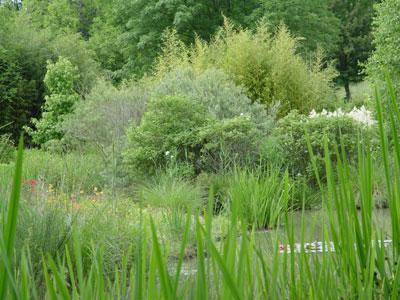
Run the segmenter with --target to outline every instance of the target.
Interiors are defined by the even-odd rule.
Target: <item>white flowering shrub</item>
[[[373,121],[363,108],[349,113],[345,113],[340,110],[329,113],[325,110],[320,113],[313,112],[308,116],[300,114],[296,111],[293,111],[279,121],[275,129],[275,133],[282,149],[286,165],[293,176],[301,176],[305,175],[309,182],[315,182],[314,171],[311,164],[310,155],[308,149],[306,131],[314,154],[317,160],[317,166],[322,179],[325,174],[324,157],[324,139],[326,138],[333,163],[337,158],[335,152],[337,146],[340,154],[343,150],[350,163],[356,161],[358,150],[358,143],[365,145],[370,145],[372,149],[375,149],[376,139],[375,140],[376,126],[365,126],[365,124],[373,124]]]
[[[314,110],[310,111],[309,118],[324,117],[330,118],[337,117],[348,117],[361,124],[368,126],[372,126],[376,124],[376,120],[373,117],[372,112],[365,108],[365,106],[361,106],[360,108],[355,107],[349,112],[345,112],[340,108],[335,111],[331,112],[327,111],[324,109],[319,113],[318,113]]]

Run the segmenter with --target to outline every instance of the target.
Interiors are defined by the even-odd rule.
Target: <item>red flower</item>
[[[282,244],[280,244],[279,247],[280,252],[283,252],[285,250],[285,246]]]
[[[27,180],[25,183],[26,185],[30,187],[31,191],[34,191],[38,183],[38,181],[34,179],[29,179],[31,180]]]

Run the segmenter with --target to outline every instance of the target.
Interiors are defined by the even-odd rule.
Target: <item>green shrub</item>
[[[32,119],[32,122],[35,127],[35,130],[27,128],[28,132],[32,137],[33,142],[39,145],[52,148],[56,146],[57,142],[61,140],[64,134],[61,126],[66,115],[72,113],[75,104],[79,99],[79,97],[75,90],[76,88],[76,84],[79,78],[78,68],[71,63],[67,58],[60,57],[58,61],[55,63],[48,62],[47,71],[44,81],[49,93],[49,95],[45,97],[45,102],[42,108],[43,110],[42,117],[40,120]]]
[[[3,134],[5,135],[0,135],[0,164],[3,163],[7,163],[11,161],[14,157],[15,150],[14,145],[11,139],[11,136],[7,134]]]
[[[236,163],[242,164],[256,162],[258,155],[258,148],[262,136],[267,134],[256,125],[249,116],[240,116],[235,118],[216,120],[209,114],[204,106],[188,98],[176,96],[168,96],[161,98],[156,98],[150,101],[139,128],[134,125],[129,129],[126,149],[123,155],[125,164],[131,175],[153,175],[158,168],[162,169],[171,164],[184,164],[192,168],[192,173],[197,174],[203,171],[215,171]]]
[[[244,116],[234,118],[218,121],[210,122],[200,130],[199,135],[202,145],[200,160],[201,171],[218,171],[224,169],[230,169],[235,166],[252,166],[259,160],[259,154],[260,142],[265,135],[265,132],[259,130],[251,120]]]
[[[246,90],[242,87],[236,85],[222,70],[210,69],[198,72],[192,67],[179,68],[168,73],[155,85],[153,93],[157,96],[185,96],[207,108],[208,112],[216,119],[234,118],[243,115],[250,117],[256,124],[271,126],[274,115],[269,114],[263,106],[257,103],[253,103],[246,95]]]
[[[129,129],[127,135],[128,139],[126,149],[123,155],[125,163],[131,174],[154,174],[155,170],[159,167],[165,166],[171,159],[179,161],[189,161],[194,163],[198,158],[200,154],[200,142],[198,134],[199,129],[207,123],[208,116],[204,107],[184,97],[170,96],[160,98],[154,98],[149,102],[141,123],[139,127],[133,126]]]
[[[127,128],[131,123],[139,124],[144,111],[148,96],[148,91],[141,84],[135,84],[123,86],[119,88],[114,87],[111,83],[104,81],[99,81],[92,91],[87,95],[85,99],[76,103],[74,112],[67,117],[62,126],[67,138],[83,143],[83,146],[93,146],[100,147],[103,151],[111,146],[116,146],[121,144]]]
[[[283,116],[293,109],[297,109],[301,112],[306,113],[312,108],[322,107],[324,102],[330,101],[332,95],[331,82],[335,75],[331,68],[322,68],[322,58],[318,58],[310,65],[296,52],[297,44],[295,40],[283,26],[275,36],[270,35],[265,24],[260,23],[255,31],[248,29],[235,30],[230,23],[226,22],[224,27],[216,34],[210,43],[198,40],[193,48],[187,49],[179,42],[173,34],[169,35],[162,53],[155,68],[156,75],[162,78],[170,71],[183,66],[192,66],[195,70],[202,71],[212,68],[222,69],[237,85],[244,86],[249,97],[255,102],[260,102],[268,106],[276,102],[280,102],[279,116]]]
[[[311,118],[300,114],[296,111],[292,111],[290,114],[278,121],[274,134],[278,139],[284,155],[284,161],[289,171],[292,176],[305,176],[310,181],[315,183],[314,171],[311,165],[310,154],[308,150],[306,132],[307,132],[310,144],[316,159],[317,167],[322,178],[324,178],[325,167],[324,164],[324,137],[326,136],[331,155],[331,161],[336,162],[335,146],[338,146],[339,153],[344,150],[347,158],[350,163],[356,162],[358,150],[358,142],[367,144],[369,142],[373,148],[374,144],[374,127],[368,128],[346,116],[340,117],[326,117],[322,116]]]

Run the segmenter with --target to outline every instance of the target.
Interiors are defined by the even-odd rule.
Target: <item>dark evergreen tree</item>
[[[373,49],[372,40],[372,22],[374,11],[373,5],[378,1],[374,0],[331,0],[331,9],[340,21],[340,31],[338,47],[334,57],[337,61],[337,68],[340,73],[339,80],[344,86],[347,100],[351,99],[350,82],[356,82],[362,80],[363,76],[362,71],[363,69],[362,64],[366,62]]]
[[[32,112],[37,108],[32,106],[31,99],[36,99],[36,86],[35,81],[23,77],[24,70],[15,58],[6,50],[0,47],[0,135],[3,133],[11,133],[13,139],[17,139],[20,133],[22,126],[28,123]]]

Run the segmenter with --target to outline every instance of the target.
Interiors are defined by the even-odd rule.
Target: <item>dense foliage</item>
[[[4,134],[5,135],[0,135],[0,164],[3,163],[9,163],[14,157],[14,151],[15,151],[13,143],[11,138],[10,135]]]
[[[399,1],[389,0],[196,0],[0,0],[0,299],[391,299],[398,299],[400,294],[400,161],[399,58],[400,36]]]
[[[376,48],[368,63],[368,72],[372,80],[378,82],[380,86],[384,80],[385,76],[385,69],[393,80],[398,92],[400,89],[400,59],[398,50],[400,47],[400,21],[398,13],[400,9],[400,5],[399,1],[393,0],[388,0],[376,5],[377,16],[374,22],[374,32],[373,30],[374,43]]]
[[[325,166],[325,140],[331,153],[331,160],[335,162],[338,157],[336,150],[340,155],[344,153],[346,158],[349,163],[355,163],[357,160],[358,148],[359,142],[370,146],[370,150],[374,151],[377,141],[373,139],[377,131],[373,126],[370,128],[357,122],[346,116],[334,117],[319,116],[312,118],[300,114],[296,111],[293,111],[278,122],[275,132],[279,142],[283,155],[285,156],[283,160],[286,164],[290,172],[294,177],[299,176],[304,176],[312,183],[316,184],[315,171],[310,158],[309,147],[311,148],[320,177],[324,179],[326,175],[324,174]]]
[[[185,96],[204,106],[211,115],[217,119],[231,118],[243,115],[250,117],[259,124],[267,126],[273,116],[274,110],[267,112],[263,106],[257,103],[252,103],[251,99],[246,96],[246,89],[236,85],[223,71],[214,68],[203,71],[196,70],[190,66],[185,68],[177,68],[165,74],[159,81],[155,83],[153,93],[158,96],[164,96],[168,95]]]
[[[345,88],[347,100],[351,99],[350,82],[359,81],[363,78],[363,66],[367,61],[373,49],[372,40],[372,21],[374,13],[373,5],[378,2],[375,0],[361,0],[357,1],[351,0],[331,0],[332,9],[336,16],[340,21],[340,30],[338,47],[334,56],[337,61],[337,68],[340,74],[339,78]]]
[[[50,1],[25,0],[14,5],[1,5],[0,10],[0,100],[2,105],[0,125],[11,124],[1,129],[1,133],[11,133],[15,141],[24,126],[31,126],[30,118],[40,118],[46,92],[43,80],[46,72],[46,60],[56,61],[60,55],[70,60],[72,64],[78,67],[80,76],[77,93],[83,97],[90,92],[99,74],[117,85],[126,79],[139,78],[144,74],[151,74],[154,64],[162,51],[165,32],[172,29],[185,47],[195,44],[197,39],[211,43],[213,49],[209,56],[218,58],[219,63],[209,62],[205,68],[221,68],[238,84],[245,86],[252,100],[281,101],[285,112],[292,108],[304,109],[298,105],[287,105],[288,98],[296,98],[300,103],[311,101],[311,107],[316,104],[313,98],[326,101],[325,83],[329,83],[333,77],[313,76],[300,70],[305,68],[299,62],[300,55],[311,65],[315,66],[314,70],[324,69],[331,59],[336,60],[341,82],[345,85],[348,98],[350,94],[349,84],[362,78],[360,64],[365,62],[372,48],[371,41],[372,0],[356,1],[340,0],[336,1],[295,0],[273,1],[199,1],[195,3],[184,1],[120,1],[88,0],[68,1],[64,0]],[[282,24],[286,25],[292,36],[299,39],[295,47],[292,41],[282,41],[264,54],[263,45],[257,47],[249,45],[250,29],[259,28],[259,22],[266,23],[271,35],[282,33]],[[232,23],[243,28],[235,39],[230,41],[231,45],[242,40],[237,46],[225,54],[222,41],[228,36],[220,33],[225,17],[229,18]],[[242,77],[248,65],[254,66],[254,72]],[[241,47],[248,48],[247,58],[239,53]],[[319,86],[314,86],[305,80],[308,76],[314,77],[309,81]],[[258,36],[262,39],[267,38],[258,31]],[[248,57],[257,57],[257,61],[251,61]],[[239,64],[228,65],[237,59]],[[268,74],[268,81],[260,81]],[[318,57],[317,63],[312,62],[314,57]],[[326,60],[319,53],[325,53]],[[253,43],[258,39],[253,35]],[[272,45],[273,38],[268,38]]]
[[[73,112],[74,104],[79,100],[79,96],[76,90],[77,83],[79,78],[78,68],[72,65],[70,61],[62,57],[60,57],[58,61],[54,64],[50,62],[47,67],[47,72],[44,81],[48,91],[49,95],[45,97],[45,102],[43,106],[43,112],[40,120],[32,119],[32,122],[35,127],[34,130],[28,128],[28,131],[31,135],[34,143],[38,145],[48,146],[49,143],[57,143],[63,138],[63,131],[61,127],[63,121],[67,115]]]
[[[97,67],[87,46],[79,34],[65,32],[58,34],[50,34],[47,28],[37,27],[35,16],[29,14],[30,10],[25,14],[25,10],[15,11],[7,7],[0,6],[0,102],[1,106],[0,115],[0,127],[11,122],[9,126],[0,129],[4,133],[11,133],[15,141],[24,126],[30,126],[30,118],[40,118],[41,110],[46,92],[44,80],[48,60],[56,61],[60,55],[71,61],[72,64],[78,67],[80,78],[76,88],[80,95],[88,92],[95,80]]]
[[[160,167],[170,166],[176,163],[185,165],[188,175],[198,174],[203,171],[216,171],[228,164],[237,163],[250,163],[256,160],[258,147],[261,137],[266,134],[260,128],[261,124],[257,124],[248,116],[243,115],[231,118],[226,118],[219,120],[207,112],[207,107],[198,103],[192,99],[181,96],[166,96],[154,98],[148,103],[146,112],[139,127],[132,126],[128,133],[128,140],[124,157],[125,164],[131,170],[131,174],[145,174],[152,175]]]
[[[269,32],[266,24],[260,23],[255,31],[247,29],[235,30],[228,20],[210,43],[198,40],[192,49],[187,49],[172,31],[165,40],[165,46],[162,53],[157,62],[156,71],[157,76],[163,76],[169,71],[188,64],[200,72],[210,68],[220,68],[237,84],[245,87],[248,95],[254,102],[259,102],[268,107],[276,103],[280,103],[279,112],[280,117],[286,114],[292,109],[297,109],[305,113],[324,104],[332,101],[331,87],[330,85],[335,72],[329,68],[323,69],[321,59],[317,57],[310,66],[296,51],[296,41],[283,26],[273,37]]]
[[[133,127],[128,134],[128,142],[126,154],[124,154],[126,163],[129,167],[144,174],[153,172],[158,165],[165,165],[169,159],[187,160],[194,164],[199,159],[200,151],[198,133],[201,127],[205,125],[207,121],[207,116],[205,108],[200,105],[195,103],[184,97],[176,97],[168,96],[161,98],[156,98],[149,102],[147,110],[139,127]]]
[[[330,8],[330,4],[331,0],[286,0],[282,1],[268,0],[262,0],[262,11],[259,12],[273,29],[279,28],[280,24],[285,24],[293,34],[301,40],[301,49],[306,55],[311,53],[319,48],[324,50],[328,56],[332,56],[336,50],[338,45],[339,30],[339,22],[334,13]]]

